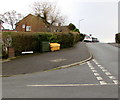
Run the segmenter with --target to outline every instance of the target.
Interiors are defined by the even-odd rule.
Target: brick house
[[[50,25],[48,22],[44,22],[46,21],[42,18],[38,16],[35,16],[31,14],[28,15],[21,20],[17,23],[16,24],[16,31],[19,32],[68,32],[69,31],[68,26],[61,26],[60,24],[57,26]]]

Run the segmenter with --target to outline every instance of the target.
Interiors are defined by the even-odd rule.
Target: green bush
[[[74,37],[72,33],[56,33],[58,42],[59,43],[61,44],[61,48],[65,48],[73,46],[74,42]]]
[[[72,31],[75,32],[79,32],[80,33],[79,29],[76,28]]]
[[[80,33],[80,41],[83,41],[85,37],[85,34]]]
[[[74,24],[70,23],[68,26],[68,27],[71,31],[77,28],[76,27]]]
[[[16,56],[21,55],[21,52],[26,51],[38,51],[38,48],[36,48],[37,46],[37,36],[36,38],[35,34],[29,33],[31,34],[21,33],[16,33],[12,35],[12,48],[13,46],[15,50],[15,54]]]
[[[14,32],[10,33],[4,32],[3,35],[3,39],[4,41],[7,40],[8,36],[12,38],[12,39],[11,43],[9,43],[10,45],[10,46],[14,47],[15,52],[15,56],[21,55],[21,52],[26,51],[42,52],[41,51],[41,47],[42,47],[41,45],[42,41],[47,41],[52,43],[56,42],[61,44],[61,48],[66,48],[71,47],[76,43],[79,41],[80,41],[81,35],[80,37],[80,33],[76,32],[60,33],[62,32],[57,33],[59,32],[54,33],[46,32],[47,33],[43,32],[44,33],[38,32]],[[6,58],[8,56],[6,55],[4,50],[3,49],[4,53],[3,51],[3,56],[5,55]],[[3,45],[3,48],[5,48],[4,46],[6,45]],[[9,46],[9,45],[7,46],[8,48]]]
[[[115,35],[115,39],[116,43],[120,43],[120,33],[119,33]]]

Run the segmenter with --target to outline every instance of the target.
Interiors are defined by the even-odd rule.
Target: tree
[[[72,32],[74,29],[76,29],[76,26],[74,24],[70,23],[68,27]]]
[[[72,31],[80,33],[79,29],[76,28]]]
[[[9,11],[4,13],[5,14],[0,14],[0,19],[1,19],[6,23],[10,25],[11,25],[11,27],[14,31],[15,27],[15,24],[22,18],[22,14],[18,13],[14,10],[13,11]]]
[[[59,23],[64,24],[65,20],[65,16],[64,18],[60,13],[61,12],[57,9],[56,5],[50,2],[34,2],[32,6],[32,11],[33,9],[34,14],[42,18],[43,19],[45,19],[43,20],[51,25],[55,25],[53,24]]]

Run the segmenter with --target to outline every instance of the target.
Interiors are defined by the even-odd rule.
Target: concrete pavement
[[[75,47],[59,50],[61,51],[51,52],[47,52],[42,54],[26,56],[17,58],[17,59],[12,60],[8,62],[4,62],[2,65],[2,75],[4,76],[8,76],[22,74],[37,72],[43,71],[59,67],[60,66],[71,64],[76,62],[80,62],[89,58],[90,56],[90,54],[88,48],[87,48],[85,43],[83,43],[79,42],[79,43],[74,46]]]

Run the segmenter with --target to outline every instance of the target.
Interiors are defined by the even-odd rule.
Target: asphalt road
[[[31,74],[14,76],[12,77],[4,77],[3,80],[3,94],[3,98],[118,98],[118,48],[110,45],[109,44],[97,43],[88,43],[87,45],[89,49],[92,53],[94,58],[92,60],[80,65],[64,69],[55,70],[46,72],[40,72]]]

